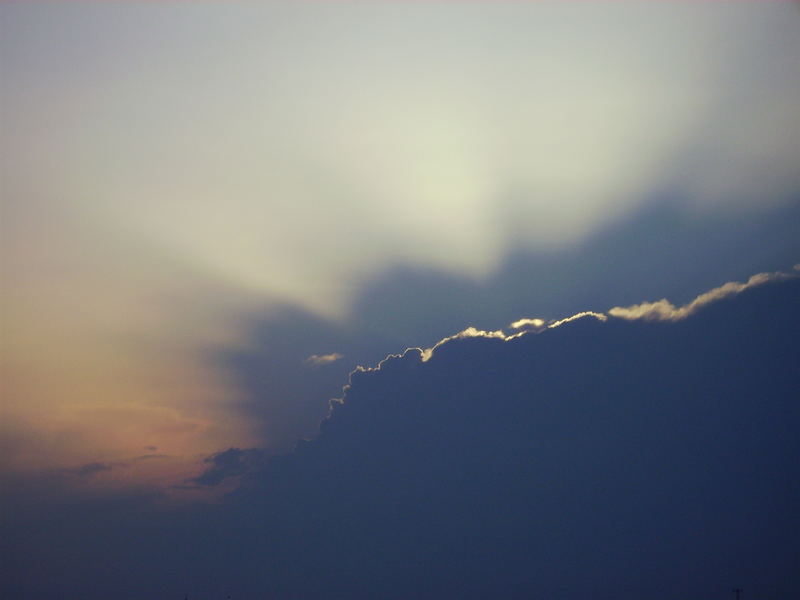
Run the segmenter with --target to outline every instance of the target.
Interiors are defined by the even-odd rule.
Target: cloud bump
[[[511,323],[510,326],[513,329],[520,329],[525,328],[540,329],[546,325],[546,321],[540,318],[522,318]]]

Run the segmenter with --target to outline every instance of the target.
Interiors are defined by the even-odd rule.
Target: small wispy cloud
[[[319,355],[315,354],[310,356],[306,358],[304,362],[312,366],[320,366],[332,363],[339,360],[343,358],[343,355],[339,353],[331,353]]]
[[[546,321],[540,318],[523,318],[518,320],[511,323],[510,326],[513,329],[531,328],[536,329],[541,329],[546,325]]]
[[[734,282],[729,282],[700,295],[690,302],[682,306],[677,307],[666,299],[662,299],[654,302],[647,302],[626,307],[614,307],[607,312],[611,316],[628,320],[671,321],[679,321],[684,319],[709,304],[729,296],[737,294],[749,288],[755,287],[769,282],[783,280],[795,277],[797,275],[781,272],[761,273],[751,276],[746,283]]]
[[[590,311],[584,311],[560,320],[558,320],[553,322],[548,325],[548,328],[554,328],[573,321],[584,318],[588,317],[592,317],[600,321],[607,321],[607,316],[601,313]]]
[[[128,462],[122,461],[114,462],[91,462],[75,467],[60,469],[60,472],[69,475],[84,478],[89,478],[104,472],[108,472],[114,469],[121,468],[126,468],[130,466]]]
[[[158,460],[167,459],[171,456],[164,454],[146,454],[139,456],[135,457],[132,461],[139,461]]]
[[[69,467],[58,470],[59,472],[68,475],[83,478],[91,478],[102,473],[106,473],[121,468],[129,468],[140,462],[156,460],[163,460],[171,458],[169,455],[151,453],[123,460],[107,462],[94,461],[74,467]]]

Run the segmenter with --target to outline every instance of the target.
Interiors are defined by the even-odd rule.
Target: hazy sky
[[[3,327],[3,465],[11,470],[130,460],[157,448],[181,465],[163,469],[172,479],[217,449],[268,445],[263,428],[243,406],[257,385],[243,388],[216,357],[250,351],[254,322],[291,307],[309,325],[302,351],[328,360],[291,363],[300,375],[336,362],[340,341],[386,333],[378,316],[354,329],[365,288],[394,269],[428,269],[480,287],[498,273],[511,252],[567,253],[656,201],[665,203],[687,223],[731,219],[741,225],[796,205],[800,186],[800,11],[791,3],[327,3],[159,3],[6,4],[1,7]],[[699,235],[683,248],[710,247],[712,256],[667,264],[666,280],[715,257],[713,241]],[[259,353],[286,354],[290,341],[269,335]],[[490,320],[506,297],[497,296],[469,314]],[[747,240],[754,252],[772,237],[765,225]],[[554,306],[566,283],[544,278]],[[339,328],[315,346],[314,329]],[[791,265],[763,260],[753,268],[790,269]],[[321,391],[303,391],[326,402],[331,382]],[[466,301],[447,292],[442,296],[453,305]],[[404,340],[403,325],[395,321],[391,331]],[[271,390],[291,398],[292,388]],[[706,288],[725,282],[709,277]]]
[[[796,2],[653,2],[5,2],[0,7],[0,594],[42,600],[176,598],[529,598],[613,600],[723,598],[737,585],[753,600],[783,600],[798,589],[798,299],[800,284],[800,13]]]

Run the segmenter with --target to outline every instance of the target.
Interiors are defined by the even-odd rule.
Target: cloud
[[[80,478],[90,479],[102,473],[108,473],[119,468],[126,469],[134,466],[138,463],[144,462],[165,460],[173,457],[163,454],[146,454],[128,459],[113,461],[94,461],[74,467],[65,467],[52,470],[52,474],[61,475],[76,476]]]
[[[241,476],[253,468],[263,457],[263,452],[257,449],[248,449],[231,448],[214,454],[206,458],[203,462],[212,465],[200,475],[189,480],[190,483],[200,486],[209,487],[217,486],[229,478]]]
[[[546,325],[546,321],[542,319],[538,318],[525,318],[512,322],[510,325],[511,328],[516,329],[526,328],[541,329]]]
[[[610,316],[628,320],[636,320],[681,321],[708,305],[751,288],[771,282],[782,281],[796,277],[794,273],[774,272],[772,273],[761,273],[751,276],[746,283],[730,282],[697,296],[693,301],[681,307],[676,307],[665,298],[656,302],[647,302],[627,307],[615,307],[609,310],[608,314],[592,311],[582,311],[562,319],[523,318],[512,322],[510,328],[523,331],[508,335],[502,330],[482,330],[471,326],[453,335],[444,338],[429,348],[410,348],[402,355],[392,354],[378,364],[375,369],[358,367],[357,371],[364,372],[381,369],[384,364],[390,361],[405,357],[409,352],[413,354],[418,352],[423,362],[430,360],[436,350],[451,342],[471,338],[490,338],[509,341],[528,334],[540,333],[547,329],[553,329],[581,319],[592,318],[601,322],[606,322]]]
[[[316,354],[312,355],[305,359],[306,363],[312,366],[320,366],[324,365],[329,364],[342,359],[343,355],[339,353],[331,353],[329,354],[318,355]]]
[[[604,314],[591,311],[584,311],[566,318],[549,323],[548,328],[553,328],[558,327],[566,323],[569,323],[579,319],[590,317],[594,318],[599,321],[605,321],[608,319]]]
[[[556,319],[546,320],[539,318],[526,318],[520,319],[511,323],[510,327],[514,329],[525,329],[526,332],[532,330],[537,332],[547,328],[554,328],[581,318],[592,317],[600,321],[606,321],[607,317],[604,314],[592,311],[583,311],[566,318],[555,320]]]
[[[65,469],[64,472],[73,474],[82,477],[90,477],[99,473],[109,471],[116,467],[127,466],[123,463],[113,463],[91,462],[72,469]]]
[[[508,336],[499,331],[467,329],[425,350],[413,349],[388,357],[373,369],[357,369],[316,439],[252,472],[236,496],[239,506],[262,505],[262,534],[278,536],[260,550],[272,558],[262,575],[263,585],[277,585],[276,597],[468,597],[541,595],[568,598],[599,585],[610,586],[608,595],[632,600],[679,577],[683,595],[702,597],[709,581],[724,578],[731,568],[753,570],[749,585],[784,586],[798,542],[782,534],[788,523],[799,524],[792,493],[782,482],[800,475],[794,456],[800,412],[794,399],[798,378],[794,348],[800,282],[788,279],[783,285],[747,287],[730,302],[709,303],[705,311],[666,328],[651,328],[591,314],[565,319],[538,333]],[[707,557],[722,555],[726,562],[707,561]]]
[[[449,342],[456,340],[472,338],[491,338],[505,340],[510,338],[501,330],[487,331],[481,330],[471,326],[453,335],[443,339],[433,346],[425,349],[421,349],[421,358],[423,362],[429,360],[437,348],[441,347]]]
[[[796,340],[800,279],[753,287],[681,321],[658,327],[616,319],[576,318],[540,332],[509,336],[473,328],[442,341],[425,361],[419,348],[386,358],[377,367],[353,371],[341,403],[335,404],[315,439],[297,445],[295,451],[268,459],[255,449],[229,448],[206,458],[207,472],[189,483],[213,492],[238,479],[241,486],[213,504],[155,510],[119,497],[42,513],[19,497],[25,520],[11,523],[0,542],[13,545],[13,563],[5,564],[12,591],[35,590],[37,598],[83,597],[98,600],[122,588],[133,599],[160,594],[220,597],[399,599],[521,597],[576,598],[598,589],[619,600],[707,597],[733,572],[758,597],[789,597],[799,582],[794,565],[800,542],[788,533],[800,527],[795,489],[785,483],[799,479],[797,430],[800,425]],[[36,572],[17,567],[37,564]]]
[[[540,332],[544,329],[551,329],[573,321],[587,317],[593,317],[600,321],[606,321],[607,317],[603,314],[590,311],[584,311],[560,320],[545,321],[541,319],[522,319],[515,321],[511,324],[511,328],[525,330],[511,334],[507,334],[502,330],[482,330],[471,326],[451,336],[444,338],[431,347],[424,349],[414,349],[420,351],[423,362],[430,360],[436,350],[449,342],[472,338],[485,338],[509,341],[527,334]],[[390,359],[396,355],[390,355]]]
[[[771,282],[786,280],[796,276],[790,273],[776,272],[772,273],[761,273],[751,276],[746,283],[729,282],[698,296],[687,304],[677,307],[666,299],[662,299],[654,302],[647,302],[626,307],[613,307],[607,312],[611,316],[628,320],[667,321],[676,321],[683,320],[709,304],[740,293],[745,290]]]
[[[132,460],[136,461],[160,460],[171,458],[169,455],[163,454],[148,454],[142,455],[137,457]]]

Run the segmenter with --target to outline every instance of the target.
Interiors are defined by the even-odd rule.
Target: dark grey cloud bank
[[[12,597],[61,598],[141,597],[246,598],[541,598],[690,599],[725,598],[733,586],[743,587],[753,599],[788,599],[800,583],[797,570],[800,490],[800,370],[798,364],[800,281],[792,279],[754,286],[707,304],[682,321],[662,321],[582,318],[507,341],[494,337],[457,337],[438,347],[426,362],[418,349],[384,360],[379,368],[354,372],[344,395],[313,441],[301,442],[292,453],[259,461],[254,452],[232,449],[212,457],[204,484],[213,486],[229,475],[246,473],[239,489],[216,506],[157,511],[147,498],[107,498],[39,511],[18,505],[4,540],[11,562],[4,561],[6,593]]]
[[[800,255],[800,199],[777,209],[725,214],[688,214],[672,196],[665,194],[635,214],[610,223],[578,246],[550,252],[513,247],[493,272],[482,280],[410,265],[396,265],[361,283],[347,317],[334,323],[289,304],[250,321],[242,328],[252,332],[247,348],[210,357],[216,367],[222,366],[237,384],[246,409],[262,426],[265,446],[288,449],[298,437],[312,436],[327,412],[328,400],[340,394],[341,383],[357,365],[371,365],[401,348],[416,346],[428,347],[457,331],[473,326],[487,331],[504,328],[521,317],[560,319],[585,310],[604,312],[615,306],[626,306],[666,298],[678,305],[691,301],[698,293],[732,281],[746,281],[752,274],[790,269]],[[318,365],[308,357],[341,354],[341,359]]]

